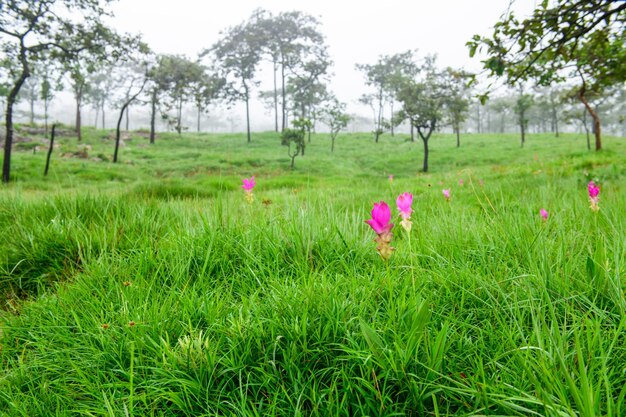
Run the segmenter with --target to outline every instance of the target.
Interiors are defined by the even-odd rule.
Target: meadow
[[[296,158],[294,171],[276,133],[257,133],[248,145],[243,134],[161,134],[152,146],[141,132],[134,132],[120,151],[120,163],[110,163],[113,146],[109,131],[85,129],[83,144],[74,137],[59,138],[48,177],[43,177],[46,151],[30,143],[20,144],[12,162],[13,182],[0,190],[0,415],[15,416],[534,416],[626,416],[626,139],[605,136],[603,152],[589,152],[581,135],[530,134],[522,150],[516,134],[463,135],[459,149],[452,135],[438,134],[431,139],[430,174],[421,173],[422,143],[409,141],[406,135],[384,135],[376,145],[369,134],[340,134],[332,154],[328,134],[314,134],[304,156]],[[376,252],[375,233],[367,224],[374,203],[385,200],[392,210],[394,252],[386,263]],[[412,229],[409,234],[401,226],[395,199],[403,192],[413,193]],[[591,179],[600,185],[600,211],[591,210],[586,186]],[[247,203],[241,180],[256,176],[253,203]],[[549,213],[546,221],[538,214],[543,207]],[[449,201],[441,190],[450,189]]]

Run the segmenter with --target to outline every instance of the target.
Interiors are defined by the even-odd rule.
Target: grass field
[[[86,129],[84,145],[63,137],[44,179],[45,150],[34,153],[29,143],[13,154],[13,183],[0,189],[0,416],[478,416],[626,416],[626,139],[605,137],[603,152],[587,152],[582,136],[530,135],[523,150],[516,135],[465,135],[458,150],[453,136],[441,134],[431,139],[430,174],[420,173],[423,146],[402,136],[383,136],[377,145],[368,134],[340,134],[333,154],[327,134],[314,135],[304,157],[297,157],[294,171],[276,133],[256,134],[248,145],[244,135],[162,134],[152,146],[138,133],[121,150],[121,163],[106,162],[114,150],[107,132]],[[383,200],[392,207],[394,252],[387,263],[376,253],[375,234],[366,223],[374,203]],[[394,199],[403,191],[414,194],[411,234],[401,229]],[[590,210],[586,186],[591,179],[601,185],[599,212]],[[255,175],[254,203],[246,203],[240,180]],[[88,158],[61,157],[85,148]],[[443,188],[452,190],[450,202],[442,196]],[[547,222],[538,213],[542,207],[550,213]]]

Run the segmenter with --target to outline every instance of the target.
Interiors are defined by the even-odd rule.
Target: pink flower
[[[411,207],[413,199],[413,195],[408,192],[399,195],[396,201],[398,210],[400,211],[400,214],[403,219],[409,219],[413,211]]]
[[[370,225],[375,232],[379,235],[389,232],[393,226],[393,223],[390,223],[391,215],[391,211],[388,205],[384,201],[378,202],[380,203],[375,203],[372,212],[372,219],[364,221]]]
[[[543,219],[544,223],[548,219],[549,215],[548,211],[547,211],[543,208],[540,209],[540,214]]]
[[[450,198],[450,189],[443,189],[442,192],[444,196],[446,199],[447,200],[451,199]]]
[[[593,211],[598,211],[599,209],[599,194],[600,190],[598,186],[596,185],[594,181],[590,181],[588,184],[588,192],[591,206],[590,206]]]
[[[364,221],[370,225],[377,235],[374,241],[375,241],[377,245],[376,248],[383,260],[388,261],[394,249],[390,244],[393,235],[390,231],[394,225],[390,223],[391,215],[391,211],[388,205],[383,201],[375,203],[372,212],[372,219]]]
[[[459,179],[459,186],[463,186],[464,182],[463,179]]]
[[[394,179],[394,176],[393,175],[389,175],[388,178],[389,182],[392,183]]]
[[[599,195],[599,191],[600,191],[596,184],[595,185],[594,181],[590,181],[588,184],[588,189],[589,197],[591,198],[595,198]]]
[[[255,186],[256,184],[254,176],[253,176],[249,179],[245,178],[241,181],[243,182],[242,188],[247,192],[251,192]]]

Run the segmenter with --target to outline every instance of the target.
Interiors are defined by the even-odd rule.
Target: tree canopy
[[[510,11],[494,27],[494,32],[489,38],[475,35],[468,45],[471,57],[479,50],[484,50],[487,56],[483,63],[489,74],[504,78],[508,84],[515,85],[527,80],[533,80],[539,85],[544,86],[574,78],[580,80],[579,97],[593,118],[596,129],[596,150],[601,149],[600,119],[584,97],[588,91],[601,91],[609,86],[626,81],[626,2],[613,0],[543,0],[529,18],[520,20]]]

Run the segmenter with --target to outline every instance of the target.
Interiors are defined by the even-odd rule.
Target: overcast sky
[[[254,9],[260,7],[276,13],[283,11],[300,10],[319,18],[334,64],[335,91],[346,102],[362,94],[363,77],[354,70],[355,63],[374,63],[380,54],[391,54],[417,48],[421,54],[436,53],[442,66],[464,67],[469,70],[478,70],[479,60],[469,58],[465,43],[475,34],[489,34],[493,25],[509,7],[509,0],[363,0],[359,1],[331,0],[217,0],[120,0],[113,5],[115,16],[113,23],[119,30],[142,34],[150,46],[158,53],[182,53],[194,58],[201,49],[209,47],[219,38],[219,31],[248,19]],[[536,0],[518,0],[512,7],[520,13],[527,13],[534,8]]]
[[[317,16],[321,23],[321,32],[325,35],[331,58],[334,62],[331,89],[341,101],[348,103],[349,111],[363,113],[356,101],[365,92],[364,77],[355,68],[355,63],[375,63],[379,55],[400,53],[410,49],[417,49],[420,56],[437,53],[439,65],[476,70],[480,67],[479,59],[470,59],[465,44],[474,34],[490,34],[492,27],[509,7],[510,0],[360,0],[261,0],[118,0],[112,7],[115,16],[109,23],[119,31],[142,34],[145,40],[156,53],[184,54],[194,59],[200,50],[210,47],[219,37],[220,31],[248,19],[253,10],[260,7],[275,12],[298,10]],[[520,15],[529,14],[536,4],[536,0],[517,0],[511,7]],[[268,78],[262,88],[270,89],[269,73]]]

